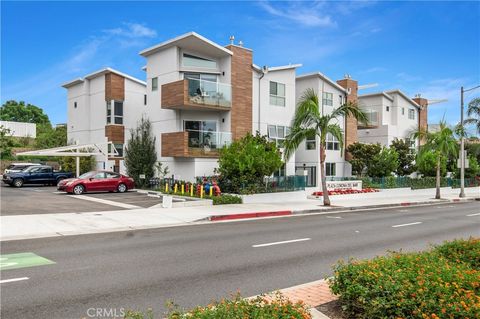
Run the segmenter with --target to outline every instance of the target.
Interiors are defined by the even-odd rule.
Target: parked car
[[[79,195],[85,192],[89,192],[106,191],[123,193],[135,187],[133,178],[117,173],[109,171],[92,171],[81,175],[77,178],[65,179],[59,182],[57,186],[58,190]]]
[[[55,172],[51,166],[41,165],[36,165],[34,166],[30,166],[19,172],[8,173],[3,175],[3,182],[11,186],[21,187],[25,184],[33,184],[56,185],[61,180],[73,177],[74,175],[73,173],[65,172]]]
[[[4,170],[4,174],[10,173],[19,172],[31,166],[38,166],[42,164],[36,163],[12,163]]]

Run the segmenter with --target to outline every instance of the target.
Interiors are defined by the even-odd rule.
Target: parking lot
[[[162,203],[160,198],[150,197],[145,194],[134,191],[130,191],[126,193],[85,193],[84,195],[76,196],[57,191],[56,187],[50,186],[27,185],[20,188],[11,187],[1,182],[1,216],[15,215],[36,214],[65,213],[73,213],[103,211],[121,210],[137,208],[148,208]]]

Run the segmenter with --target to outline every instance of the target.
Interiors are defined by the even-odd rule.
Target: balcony
[[[227,132],[199,131],[189,130],[191,131],[187,131],[168,133],[162,133],[162,148],[161,152],[163,157],[190,157],[215,158],[219,156],[219,151],[222,147],[231,143],[231,133]]]
[[[231,86],[227,84],[196,79],[186,79],[162,85],[162,108],[167,109],[194,110],[199,110],[203,109],[207,110],[228,111],[231,109]]]
[[[360,121],[358,123],[357,128],[360,129],[367,129],[378,128],[379,122],[378,120],[379,114],[377,111],[371,110],[363,110],[367,116],[368,122],[369,123],[364,123]]]

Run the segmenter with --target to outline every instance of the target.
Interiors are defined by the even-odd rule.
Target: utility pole
[[[464,187],[465,185],[465,156],[464,123],[464,93],[475,89],[480,88],[480,85],[477,86],[469,89],[464,89],[463,85],[461,88],[461,123],[460,121],[461,127],[461,134],[460,157],[460,168],[461,188],[459,196],[461,198],[465,197]]]
[[[461,135],[460,156],[460,180],[461,188],[459,196],[460,198],[464,198],[465,196],[464,188],[465,180],[465,160],[464,147],[465,149],[464,140],[464,88],[462,85],[461,90]]]

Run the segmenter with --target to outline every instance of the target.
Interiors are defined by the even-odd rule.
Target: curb
[[[207,220],[212,221],[217,221],[232,220],[239,219],[260,218],[265,217],[286,216],[291,215],[294,213],[292,211],[288,210],[284,211],[280,211],[258,212],[250,212],[234,214],[226,215],[214,215],[210,216]]]
[[[206,218],[197,221],[221,221],[234,220],[258,218],[298,215],[316,214],[321,213],[325,214],[337,212],[345,212],[370,209],[393,208],[397,207],[420,206],[462,202],[478,200],[474,198],[466,198],[464,199],[443,199],[426,201],[412,202],[404,202],[391,204],[369,205],[350,207],[344,207],[324,208],[301,210],[272,211],[264,212],[249,212],[226,215],[212,215]]]

